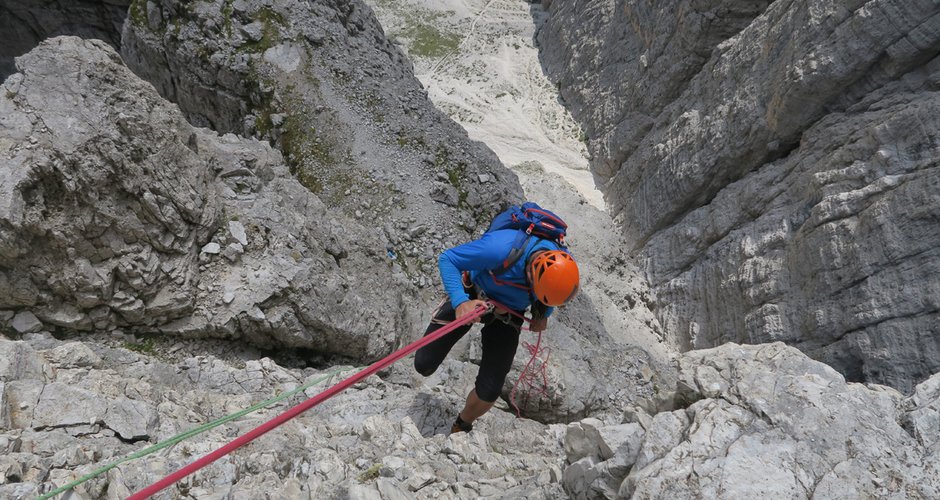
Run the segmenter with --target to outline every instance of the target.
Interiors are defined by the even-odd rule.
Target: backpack
[[[500,267],[490,271],[493,275],[502,273],[512,267],[525,252],[529,239],[533,236],[554,241],[563,248],[567,246],[565,240],[567,225],[562,219],[552,212],[544,209],[534,202],[526,202],[521,205],[514,205],[495,216],[485,233],[507,229],[515,229],[520,230],[514,241],[512,248]]]

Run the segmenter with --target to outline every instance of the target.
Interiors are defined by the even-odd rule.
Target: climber
[[[579,274],[577,265],[562,243],[539,237],[526,238],[514,262],[505,267],[516,243],[519,231],[515,229],[492,230],[492,226],[480,239],[446,250],[439,256],[439,270],[447,296],[434,312],[425,336],[460,317],[470,313],[480,306],[487,306],[485,300],[489,298],[513,310],[518,316],[494,309],[476,321],[482,322],[482,357],[474,388],[469,394],[451,429],[451,433],[470,431],[475,420],[491,408],[500,394],[517,348],[525,310],[531,308],[530,331],[543,331],[554,308],[571,300],[578,290]],[[433,374],[451,349],[471,328],[473,324],[464,326],[418,350],[415,359],[415,369],[425,377]]]

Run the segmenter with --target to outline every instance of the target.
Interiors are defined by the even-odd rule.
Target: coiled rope
[[[550,351],[549,347],[541,347],[542,331],[538,331],[536,343],[534,345],[524,341],[522,343],[529,353],[530,357],[513,386],[510,395],[510,404],[515,410],[517,417],[521,417],[521,411],[516,400],[516,393],[521,383],[522,387],[523,405],[527,404],[532,393],[537,393],[540,397],[548,398],[548,381],[547,370]],[[531,324],[530,319],[495,301],[489,299],[488,301],[498,308]],[[536,368],[534,364],[536,360],[541,361]],[[544,352],[544,359],[540,358]],[[523,328],[530,331],[530,328]]]

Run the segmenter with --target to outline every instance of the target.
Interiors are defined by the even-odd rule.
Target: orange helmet
[[[558,306],[562,305],[572,298],[577,293],[579,286],[579,271],[576,263],[568,253],[558,250],[540,252],[531,261],[531,279],[534,293],[538,300],[548,306]]]

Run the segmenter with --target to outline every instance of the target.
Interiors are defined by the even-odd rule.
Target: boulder
[[[259,346],[305,347],[369,360],[389,351],[403,332],[412,331],[413,312],[390,315],[386,311],[399,311],[415,291],[406,281],[397,279],[380,252],[366,251],[349,254],[336,251],[352,242],[364,249],[383,248],[372,232],[343,218],[334,219],[317,197],[293,178],[279,153],[260,142],[193,128],[177,109],[127,69],[115,51],[101,42],[64,37],[49,40],[17,60],[19,73],[6,81],[0,96],[0,150],[12,158],[0,167],[0,230],[6,236],[0,240],[0,296],[23,296],[22,283],[44,284],[33,292],[45,298],[35,313],[46,322],[68,330],[121,327],[132,331],[135,327],[194,336],[240,336]],[[229,260],[200,262],[197,256],[222,252],[214,237],[225,213],[253,221],[250,229],[232,220],[225,230],[240,246],[249,231],[267,235],[266,243],[245,254],[227,246]],[[208,288],[249,291],[223,305]],[[24,331],[34,331],[40,324],[26,311],[13,321]],[[218,195],[225,190],[243,193],[233,199]],[[343,256],[350,265],[341,269],[335,255]],[[63,266],[59,255],[71,257]],[[39,217],[46,210],[54,216]]]
[[[918,386],[920,397],[905,398],[893,389],[847,382],[838,372],[781,343],[752,346],[729,344],[713,349],[690,352],[680,357],[680,377],[693,402],[687,407],[655,415],[635,463],[619,489],[619,495],[640,498],[694,498],[717,496],[748,498],[812,498],[820,494],[840,496],[847,492],[863,492],[878,497],[904,496],[930,498],[940,493],[940,477],[934,467],[930,442],[920,440],[906,428],[937,419],[937,409],[924,402],[934,400],[934,378]]]
[[[11,327],[20,334],[31,333],[40,331],[43,327],[42,323],[31,311],[20,311],[12,318]]]

